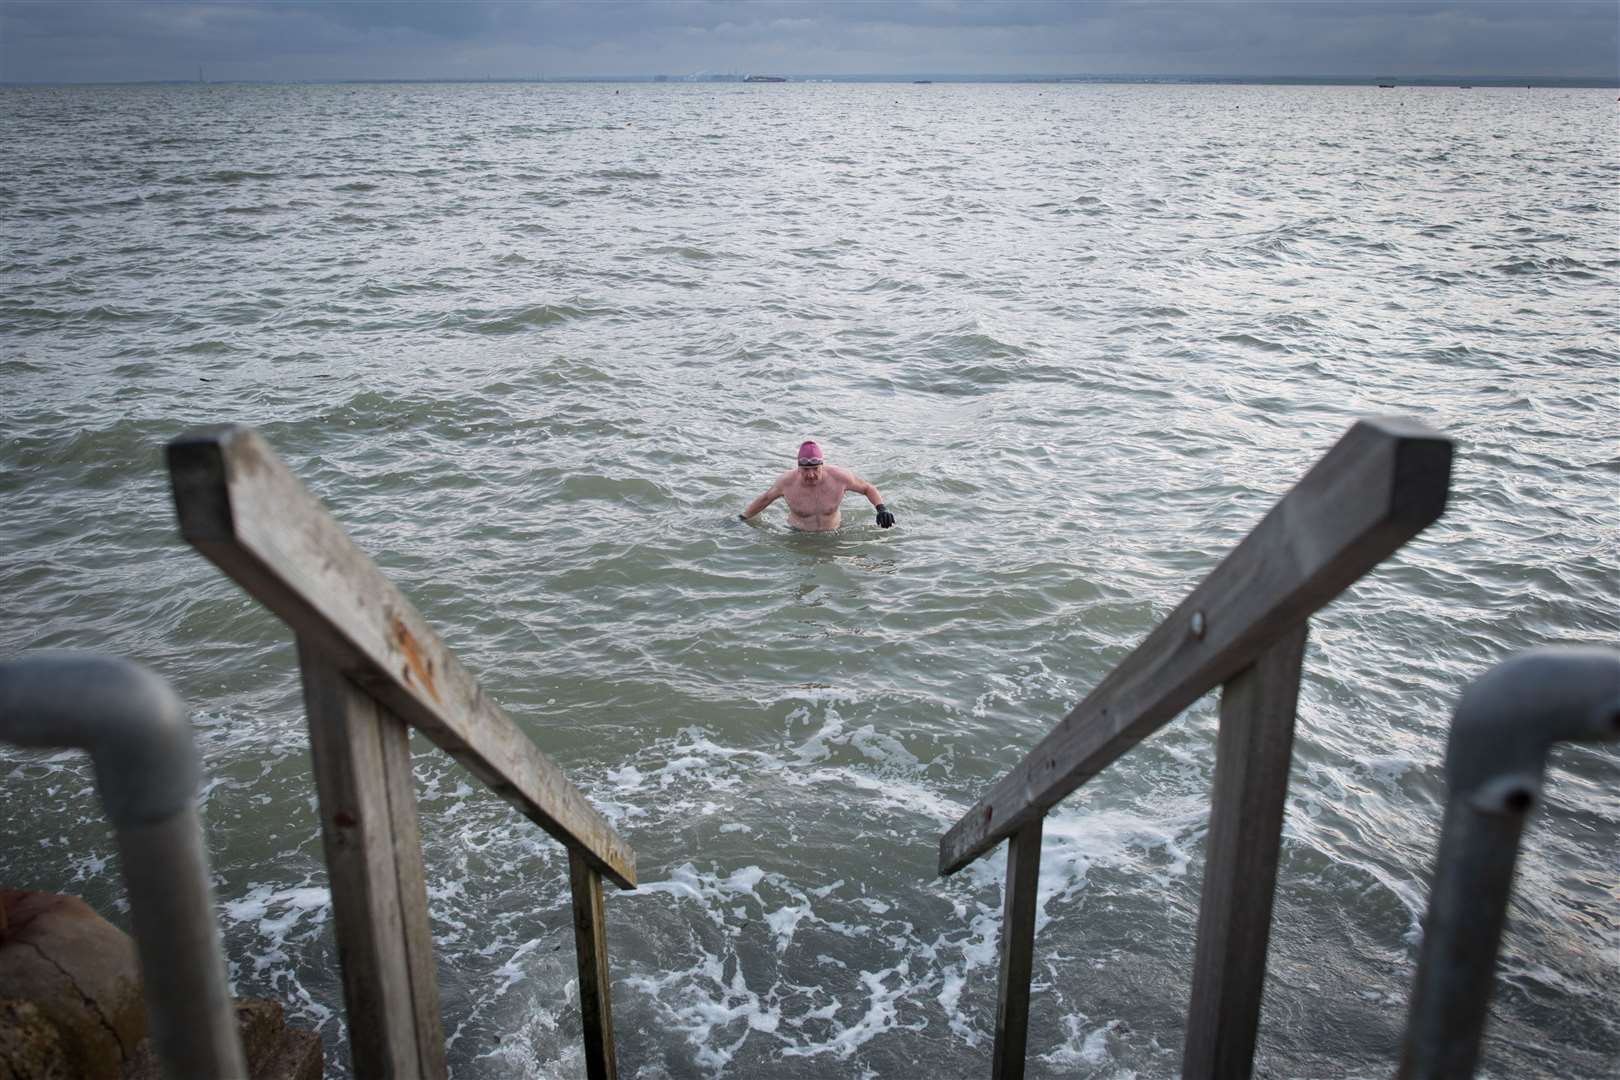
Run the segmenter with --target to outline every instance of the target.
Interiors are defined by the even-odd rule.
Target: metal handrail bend
[[[1620,741],[1620,653],[1610,648],[1563,646],[1526,651],[1503,662],[1465,688],[1456,708],[1445,761],[1448,797],[1399,1074],[1402,1080],[1457,1080],[1473,1076],[1485,1024],[1522,830],[1531,811],[1540,800],[1548,751],[1558,741]]]
[[[0,740],[34,748],[78,748],[91,752],[101,800],[115,831],[131,907],[150,1027],[156,1049],[169,1078],[247,1079],[215,916],[206,853],[196,803],[199,769],[190,726],[180,699],[162,678],[130,661],[83,653],[40,653],[0,664]]]

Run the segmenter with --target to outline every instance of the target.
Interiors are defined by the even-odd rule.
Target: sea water
[[[97,87],[0,89],[0,656],[50,648],[95,649],[141,660],[172,681],[192,708],[207,773],[202,802],[235,991],[276,997],[327,1041],[329,1075],[348,1075],[340,984],[291,634],[177,539],[160,447],[192,425],[253,424],[635,848],[642,887],[606,898],[621,1073],[633,1078],[986,1076],[992,1039],[1004,851],[942,881],[936,874],[938,837],[1166,614],[1358,416],[1401,413],[1457,441],[1446,516],[1311,621],[1257,1060],[1262,1076],[1387,1076],[1402,1032],[1443,795],[1440,765],[1450,712],[1463,685],[1517,649],[1617,639],[1620,150],[1612,91],[1263,86],[645,84]],[[1074,794],[1048,819],[1041,870],[1029,1075],[1151,1078],[1179,1071],[1216,733],[1210,697]],[[455,1077],[582,1076],[565,853],[444,755],[419,740],[415,762],[445,1025]],[[1546,801],[1527,834],[1484,1059],[1490,1077],[1605,1078],[1620,1069],[1620,753],[1572,745],[1552,755]],[[0,884],[77,893],[127,925],[116,859],[82,754],[0,751]],[[856,497],[835,534],[793,535],[775,506],[753,524],[736,518],[808,438],[879,487],[899,526],[882,532]]]

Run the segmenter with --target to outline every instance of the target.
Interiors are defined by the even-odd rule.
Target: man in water
[[[813,441],[805,441],[798,449],[797,467],[782,474],[767,491],[751,502],[739,516],[744,520],[751,518],[779,498],[785,499],[789,510],[788,526],[803,531],[828,531],[838,528],[841,520],[840,504],[845,493],[851,491],[864,495],[875,508],[878,527],[886,529],[893,526],[896,518],[886,508],[876,487],[845,469],[825,464],[819,446]]]

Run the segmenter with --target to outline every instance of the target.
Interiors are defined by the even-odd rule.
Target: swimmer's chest
[[[845,489],[843,485],[829,479],[813,486],[798,483],[790,485],[784,494],[790,508],[800,514],[824,514],[840,508]]]

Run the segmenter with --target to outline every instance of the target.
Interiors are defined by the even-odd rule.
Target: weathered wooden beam
[[[635,887],[634,853],[567,778],[490,698],[404,597],[252,429],[229,424],[188,433],[168,444],[168,459],[182,536],[322,652],[343,674],[466,766],[475,776],[623,889]]]
[[[1295,715],[1308,623],[1301,622],[1265,649],[1254,663],[1226,682],[1222,693],[1210,823],[1182,1075],[1187,1080],[1233,1080],[1250,1076],[1260,1014],[1279,851],[1291,760]]]
[[[1452,448],[1449,439],[1422,424],[1396,417],[1359,420],[1228,556],[1145,640],[940,839],[940,873],[956,872],[1051,807],[1201,696],[1252,662],[1265,645],[1321,607],[1441,515],[1448,491]]]
[[[578,853],[570,850],[570,879],[578,972],[579,1001],[582,1018],[584,1052],[588,1080],[615,1080],[617,1074],[611,1010],[611,994],[605,934],[605,918],[600,877]]]
[[[328,663],[320,644],[299,639],[299,652],[345,998],[353,1068],[360,1078],[441,1080],[447,1073],[409,747],[409,729]]]
[[[997,1012],[992,1064],[992,1080],[1023,1080],[1027,1053],[1028,1019],[1033,969],[1033,945],[1038,896],[1038,879],[1044,818],[1036,817],[1012,836],[1009,844],[1001,938]]]

